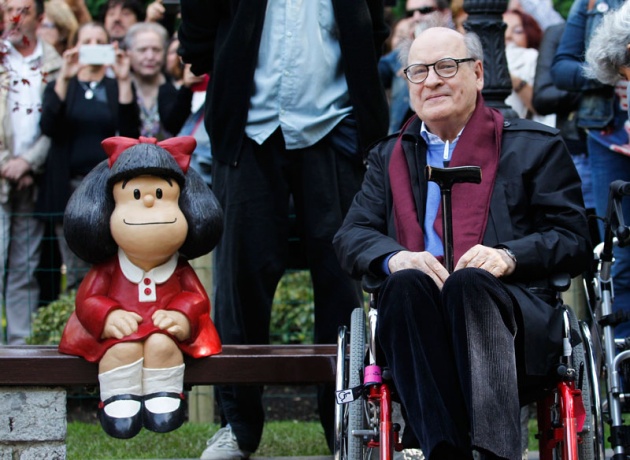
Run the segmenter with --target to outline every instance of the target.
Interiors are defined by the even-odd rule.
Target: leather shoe
[[[183,424],[185,417],[185,397],[183,393],[165,392],[158,392],[144,396],[143,415],[144,425],[148,430],[160,433],[164,433],[172,431],[178,428]],[[166,398],[178,401],[178,407],[173,411],[161,413],[152,412],[146,405],[156,398]]]
[[[112,396],[105,401],[100,402],[98,408],[97,415],[103,429],[110,436],[121,439],[128,439],[133,437],[139,433],[142,428],[142,397],[138,395],[124,394]],[[121,417],[119,416],[108,415],[106,408],[116,401],[134,401],[138,402],[138,409],[133,413]]]

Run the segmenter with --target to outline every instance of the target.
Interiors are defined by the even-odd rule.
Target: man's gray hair
[[[589,78],[598,80],[603,83],[613,85],[621,78],[619,70],[622,66],[630,67],[630,54],[627,47],[630,42],[630,2],[625,2],[619,9],[608,13],[604,16],[600,24],[595,30],[591,39],[585,57],[584,75]]]
[[[472,32],[467,32],[464,36],[464,40],[469,56],[469,57],[479,60],[483,63],[483,57],[484,57],[482,44],[478,35]]]
[[[468,53],[468,57],[474,58],[476,60],[480,60],[483,64],[483,48],[478,35],[472,32],[466,32],[464,35],[464,42]],[[411,45],[414,41],[410,39],[406,40],[400,42],[399,49],[399,62],[404,66],[408,66],[408,58]]]

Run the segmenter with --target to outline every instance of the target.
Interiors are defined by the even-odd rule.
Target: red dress
[[[184,314],[189,320],[191,331],[190,339],[182,342],[172,337],[183,353],[196,358],[215,354],[221,352],[221,343],[210,317],[210,302],[206,293],[194,271],[185,259],[179,258],[171,275],[165,280],[158,279],[151,281],[148,276],[136,283],[129,280],[123,273],[118,255],[109,260],[92,268],[80,285],[75,301],[76,309],[69,319],[62,336],[58,351],[68,354],[81,356],[91,362],[98,362],[107,350],[116,343],[142,341],[151,334],[158,333],[170,334],[154,326],[151,317],[156,310],[173,310]],[[121,339],[110,338],[100,339],[108,313],[117,309],[122,309],[139,314],[144,319],[139,324],[138,331]],[[155,300],[140,300],[144,293]],[[136,271],[143,272],[136,267]]]

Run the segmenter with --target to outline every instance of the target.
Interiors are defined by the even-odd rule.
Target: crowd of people
[[[545,376],[556,338],[546,332],[555,310],[528,288],[540,288],[557,270],[577,275],[584,271],[601,230],[586,217],[606,213],[607,184],[616,179],[630,180],[630,150],[628,113],[629,41],[630,8],[621,0],[575,0],[565,20],[548,0],[510,0],[504,13],[506,62],[512,90],[505,101],[515,119],[487,107],[483,99],[483,50],[474,35],[467,32],[463,0],[403,0],[405,15],[398,19],[382,0],[303,2],[300,9],[269,0],[183,0],[177,10],[159,0],[107,0],[98,18],[91,15],[83,0],[3,0],[3,59],[0,65],[0,233],[0,289],[6,315],[5,344],[25,344],[40,296],[36,274],[47,222],[57,239],[69,289],[77,287],[90,267],[67,248],[61,217],[72,192],[105,156],[100,141],[115,135],[163,139],[180,135],[194,135],[198,145],[191,163],[215,193],[224,213],[224,231],[215,253],[214,321],[223,344],[268,344],[272,299],[288,261],[289,214],[295,213],[315,296],[315,343],[334,343],[338,327],[349,323],[351,310],[363,304],[365,289],[379,291],[379,338],[409,419],[405,442],[422,448],[428,459],[469,459],[474,448],[482,458],[521,458],[519,411]],[[203,459],[246,458],[258,449],[264,425],[263,387],[217,386],[216,391],[222,425],[201,455]],[[438,187],[425,181],[422,167],[470,164],[481,164],[486,185],[455,196],[455,272],[444,269]],[[616,309],[630,311],[630,249],[618,250],[614,267]],[[328,445],[333,449],[333,386],[318,386],[319,413]],[[86,62],[83,51],[94,45],[112,45],[111,61]],[[504,396],[491,408],[477,406],[486,388]],[[482,428],[499,420],[507,427],[498,439]],[[445,423],[428,426],[420,414],[435,413]],[[471,349],[489,366],[463,359]],[[630,321],[617,327],[618,336],[630,335]],[[618,30],[615,55],[611,50],[611,30]],[[479,378],[491,372],[498,388]],[[503,356],[499,361],[487,344],[498,346]],[[482,297],[485,314],[475,315]],[[464,153],[457,145],[476,146]],[[418,355],[416,349],[436,350]]]
[[[172,16],[176,13],[166,11],[160,0],[147,6],[141,0],[111,0],[104,4],[99,16],[93,18],[83,0],[10,0],[2,3],[4,58],[1,64],[3,108],[1,177],[2,189],[2,240],[0,262],[4,275],[0,284],[5,309],[6,331],[2,335],[2,344],[22,345],[30,334],[31,315],[49,294],[40,296],[38,271],[57,254],[66,274],[65,287],[75,290],[90,267],[68,248],[63,234],[62,217],[68,199],[84,178],[105,156],[100,141],[115,135],[137,138],[141,136],[163,139],[193,130],[185,125],[196,114],[199,121],[199,99],[193,104],[194,88],[205,80],[204,76],[195,76],[178,61],[165,67],[167,46],[178,43]],[[88,57],[81,50],[95,45],[111,45],[112,62],[84,62]],[[210,150],[208,137],[199,136],[199,156],[194,163],[205,167],[205,181],[210,184]],[[57,247],[43,244],[48,234],[56,240]]]

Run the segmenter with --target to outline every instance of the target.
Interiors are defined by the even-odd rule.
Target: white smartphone
[[[115,51],[113,45],[109,44],[99,45],[94,45],[82,44],[79,49],[79,62],[83,64],[94,65],[112,65],[115,61]]]

